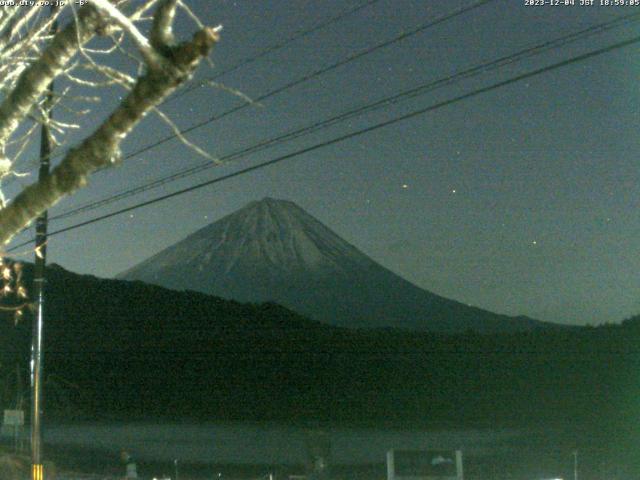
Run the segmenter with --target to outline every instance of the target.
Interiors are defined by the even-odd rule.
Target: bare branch
[[[137,9],[130,17],[131,21],[135,22],[140,21],[145,19],[145,14],[160,0],[147,0],[144,4]]]
[[[151,36],[151,42],[154,47],[161,51],[165,48],[173,45],[175,41],[174,39],[172,27],[175,15],[177,0],[163,0],[157,11],[152,25]]]
[[[47,89],[52,80],[63,71],[65,66],[77,52],[81,44],[85,43],[91,38],[102,21],[101,17],[91,5],[86,5],[79,10],[78,22],[72,22],[53,39],[51,43],[38,60],[27,68],[21,75],[15,87],[0,105],[0,151],[2,151],[9,137]]]
[[[92,0],[93,4],[104,14],[113,20],[125,31],[130,35],[148,65],[153,68],[160,68],[163,59],[158,55],[147,39],[137,28],[131,20],[119,11],[116,7],[111,4],[109,0]]]
[[[195,14],[183,0],[178,0],[178,4],[181,9],[187,14],[196,25],[199,29],[205,28],[204,27],[204,26],[200,20]]]
[[[214,157],[210,154],[189,140],[187,138],[181,131],[175,123],[164,113],[155,106],[153,110],[171,129],[178,140],[198,154],[218,165],[223,164],[219,159]]]
[[[171,55],[166,57],[163,68],[156,69],[150,68],[146,74],[138,79],[133,89],[105,122],[78,147],[70,151],[49,177],[24,189],[7,207],[0,211],[0,244],[6,244],[13,235],[44,211],[52,206],[65,196],[86,185],[88,175],[96,170],[116,163],[120,156],[119,148],[122,141],[147,113],[159,104],[182,83],[189,79],[202,59],[208,55],[214,43],[218,41],[218,34],[220,27],[203,29],[197,32],[192,40],[171,48]]]

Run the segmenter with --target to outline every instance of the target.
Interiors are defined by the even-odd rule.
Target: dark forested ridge
[[[635,434],[640,399],[640,318],[631,319],[620,325],[549,330],[499,335],[414,333],[388,329],[358,331],[329,326],[308,320],[276,304],[242,304],[194,292],[177,292],[139,282],[100,279],[74,274],[54,265],[48,273],[45,371],[51,384],[47,407],[49,417],[74,415],[83,418],[181,418],[302,422],[309,420],[342,424],[382,424],[392,426],[441,426],[445,427],[566,425],[621,437]],[[6,376],[17,364],[27,365],[30,322],[30,313],[16,327],[9,317],[1,323],[0,360]],[[6,403],[12,396],[5,392]]]

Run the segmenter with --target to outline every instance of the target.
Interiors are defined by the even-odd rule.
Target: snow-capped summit
[[[274,301],[316,320],[349,327],[393,327],[426,330],[459,331],[470,329],[481,331],[508,331],[530,329],[543,324],[529,319],[503,316],[449,300],[415,286],[375,262],[292,202],[270,198],[250,203],[241,209],[213,223],[119,275],[121,279],[142,281],[180,290],[189,289],[236,300],[253,302]]]
[[[372,261],[292,202],[267,197],[260,201],[251,202],[243,208],[205,227],[133,268],[119,275],[122,279],[139,279],[153,283],[162,283],[162,279],[166,279],[169,270],[181,277],[186,274],[190,279],[194,272],[207,272],[207,278],[198,278],[197,282],[185,278],[172,286],[209,292],[211,282],[240,271],[247,271],[252,274],[299,274],[308,272],[325,273],[345,272],[348,266],[369,265]]]

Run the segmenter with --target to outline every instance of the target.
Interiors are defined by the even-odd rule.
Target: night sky
[[[378,262],[421,287],[449,298],[497,312],[571,324],[615,322],[640,312],[639,200],[640,49],[634,44],[487,92],[415,117],[183,195],[49,238],[49,260],[77,272],[109,278],[251,201],[267,196],[292,200]],[[525,6],[525,0],[496,0],[362,57],[187,134],[189,139],[217,158],[262,141],[570,33],[640,11],[640,7],[621,6],[553,6]],[[381,0],[215,80],[223,86],[195,88],[162,108],[183,129],[244,103],[237,91],[253,99],[474,2],[470,0]],[[96,209],[49,223],[53,231],[331,139],[638,35],[639,20],[345,121],[294,140]],[[214,76],[306,29],[366,2],[359,0],[234,1],[192,0],[188,3],[206,25],[224,25],[222,40],[212,55],[213,65],[202,65],[197,79]],[[55,206],[51,216],[208,161],[174,139],[125,161],[119,168],[94,174],[88,188]],[[173,133],[152,115],[125,141],[124,155]],[[83,135],[91,131],[122,94],[114,88],[92,114],[81,118]],[[34,167],[35,148],[18,165],[23,171]],[[183,17],[177,30],[181,36],[194,31],[193,24]],[[19,184],[33,179],[20,179],[6,192],[10,198]],[[31,231],[15,238],[14,245],[29,239]],[[63,149],[78,141],[75,133]]]

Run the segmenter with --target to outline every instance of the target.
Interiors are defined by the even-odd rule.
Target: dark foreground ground
[[[499,451],[486,451],[479,454],[464,454],[464,478],[471,480],[532,480],[555,479],[574,480],[574,453],[565,446],[554,445],[551,438],[550,443],[546,448],[523,445]],[[144,480],[158,479],[199,480],[299,480],[310,473],[309,467],[303,463],[296,464],[226,463],[187,461],[178,461],[177,465],[172,461],[141,459],[137,462],[140,478]],[[113,480],[123,478],[124,468],[119,461],[117,453],[88,448],[48,446],[45,455],[47,462],[54,463],[58,480]],[[620,452],[620,457],[603,459],[596,447],[589,450],[578,451],[578,479],[583,480],[630,480],[638,477],[625,459],[626,452]],[[329,464],[326,480],[382,480],[387,478],[386,465],[383,461],[375,463],[355,464]],[[3,443],[2,451],[11,456],[12,447]],[[0,469],[0,479],[5,480],[14,480],[4,475]],[[22,462],[28,464],[28,455],[24,455]]]

